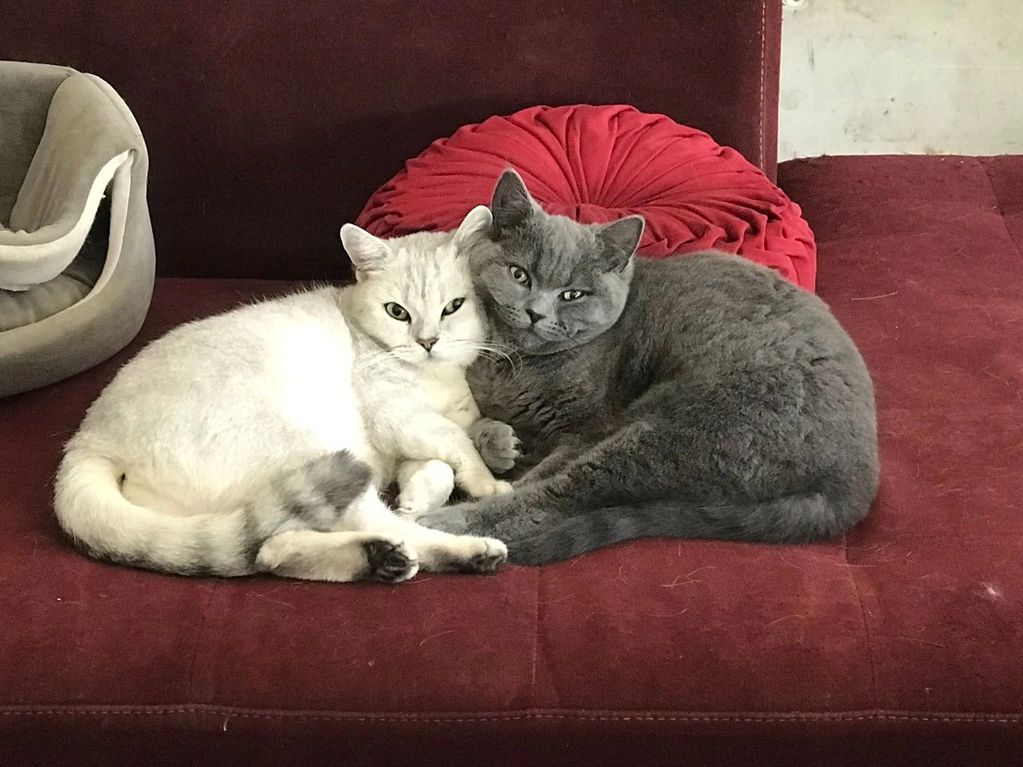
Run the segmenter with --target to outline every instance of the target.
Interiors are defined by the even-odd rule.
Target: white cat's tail
[[[325,455],[269,480],[254,496],[229,513],[168,514],[133,503],[121,494],[122,468],[109,459],[87,448],[73,447],[66,452],[55,482],[55,511],[60,525],[82,551],[93,557],[134,567],[184,575],[240,576],[257,572],[256,555],[264,539],[282,529],[329,530],[352,501],[365,492],[371,481],[370,469],[345,450]]]

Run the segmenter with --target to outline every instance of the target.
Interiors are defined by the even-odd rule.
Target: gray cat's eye
[[[464,297],[454,299],[448,303],[442,311],[442,316],[446,316],[458,311],[464,303],[465,299]]]
[[[530,283],[530,278],[526,270],[519,266],[515,265],[509,265],[509,273],[516,282],[528,286]]]
[[[559,294],[559,297],[562,301],[569,302],[577,300],[588,294],[581,290],[573,289],[571,290],[566,290]]]
[[[384,305],[386,313],[394,319],[405,322],[410,322],[410,314],[404,307],[394,302],[389,302]]]

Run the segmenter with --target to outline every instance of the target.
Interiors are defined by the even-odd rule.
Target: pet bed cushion
[[[47,384],[96,364],[124,346],[137,333],[148,307],[153,284],[154,252],[150,222],[145,200],[147,155],[139,129],[122,99],[101,79],[63,67],[0,61],[0,211],[0,397]]]
[[[378,236],[393,236],[421,230],[454,228],[470,207],[488,200],[501,171],[510,166],[519,171],[532,194],[548,212],[566,215],[581,222],[602,223],[628,214],[641,213],[648,223],[638,252],[652,258],[713,248],[739,254],[774,269],[806,289],[813,290],[817,257],[812,233],[799,208],[757,168],[732,149],[718,145],[707,134],[660,115],[642,113],[631,106],[581,106],[535,107],[461,128],[450,137],[436,141],[370,198],[357,222]]]

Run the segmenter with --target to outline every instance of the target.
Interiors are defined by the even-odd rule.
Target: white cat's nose
[[[432,348],[437,342],[439,340],[436,336],[432,338],[424,339],[417,339],[417,343],[421,346],[428,352],[430,352]]]

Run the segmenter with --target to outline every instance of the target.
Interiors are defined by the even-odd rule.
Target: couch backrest
[[[0,58],[58,63],[102,76],[123,96],[140,123],[151,154],[149,197],[157,245],[158,269],[162,275],[324,278],[348,273],[337,235],[340,224],[355,217],[370,194],[434,139],[448,135],[461,125],[535,104],[628,103],[704,129],[773,174],[775,161],[780,0],[515,0],[302,0],[242,0],[136,3],[97,0],[87,3],[39,3],[32,0],[5,0]]]

